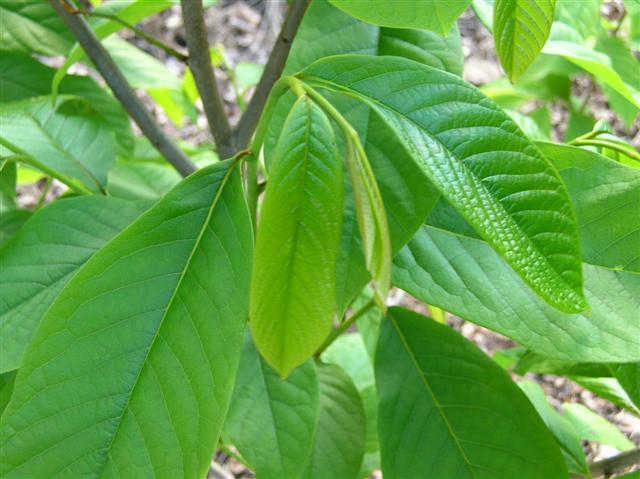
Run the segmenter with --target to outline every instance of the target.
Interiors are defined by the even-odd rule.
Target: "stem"
[[[608,477],[613,474],[624,470],[632,466],[640,465],[640,448],[636,448],[622,453],[607,459],[602,460],[591,464],[589,468],[591,474],[594,479],[602,477]],[[583,476],[572,475],[571,479],[579,479]]]
[[[212,64],[204,17],[204,10],[201,0],[181,0],[181,4],[185,28],[187,45],[189,52],[189,58],[187,63],[191,70],[202,101],[204,112],[208,122],[210,130],[216,144],[218,153],[224,159],[232,156],[235,150],[230,126],[226,115],[222,98],[219,92]]]
[[[84,17],[68,13],[60,0],[49,0],[50,3],[64,21],[122,105],[140,128],[143,133],[158,150],[176,169],[183,176],[187,176],[197,169],[193,163],[168,137],[156,122],[132,89],[115,63],[86,21]]]
[[[610,143],[610,142],[592,139],[576,139],[569,143],[576,146],[595,146],[599,147],[606,148],[616,151],[625,155],[639,162],[640,162],[640,153],[637,152],[630,148],[626,148],[615,143]]]
[[[52,177],[48,176],[47,175],[46,180],[39,198],[34,208],[36,210],[40,209],[44,203],[46,199],[46,196],[49,190],[52,183]]]
[[[245,112],[240,119],[235,132],[235,138],[238,145],[243,147],[249,144],[267,102],[270,92],[282,74],[295,36],[309,4],[311,0],[295,0],[291,3],[281,30],[267,62],[264,71]]]
[[[375,297],[366,303],[346,320],[341,323],[337,328],[335,328],[320,347],[314,355],[318,358],[340,335],[346,331],[359,319],[377,304]]]
[[[116,15],[108,14],[86,10],[78,9],[69,13],[87,15],[95,17],[108,19],[119,23],[149,43],[156,46],[161,49],[169,55],[183,62],[187,62],[188,56],[178,51],[172,47],[135,26],[123,20]]]
[[[254,230],[256,232],[257,224],[257,211],[258,189],[258,185],[257,176],[259,163],[257,158],[252,158],[251,161],[245,161],[246,169],[247,199],[247,201]]]
[[[292,77],[283,77],[276,82],[271,91],[264,109],[256,129],[255,134],[251,143],[251,149],[257,156],[263,143],[272,117],[279,99],[290,87],[290,81]]]

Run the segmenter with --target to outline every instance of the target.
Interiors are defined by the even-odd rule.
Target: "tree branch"
[[[601,477],[608,477],[615,473],[621,472],[633,466],[640,465],[640,448],[636,448],[606,459],[590,464],[589,470],[593,478],[597,479]],[[571,478],[576,479],[582,478],[582,476],[572,475]]]
[[[132,89],[115,63],[86,21],[84,17],[71,14],[66,10],[61,0],[48,0],[65,23],[100,73],[119,101],[144,134],[158,150],[176,169],[182,176],[187,176],[196,170],[196,166],[168,137],[156,122]]]
[[[246,147],[251,139],[272,87],[282,74],[295,36],[309,4],[311,0],[293,0],[291,4],[279,35],[268,59],[265,69],[246,110],[242,116],[235,131],[236,144],[240,147]]]
[[[204,12],[201,0],[181,0],[189,58],[187,63],[191,70],[202,101],[205,114],[219,154],[223,158],[231,157],[235,152],[231,130],[224,108],[223,102],[218,90],[210,55],[204,19]]]

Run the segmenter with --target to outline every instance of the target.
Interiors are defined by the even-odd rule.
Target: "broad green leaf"
[[[15,162],[6,160],[0,159],[0,215],[16,208],[16,189],[17,171]]]
[[[611,423],[601,416],[581,404],[568,403],[563,405],[564,415],[575,427],[581,439],[594,441],[612,447],[621,451],[629,450],[634,448],[634,443],[632,442]]]
[[[103,43],[129,83],[132,87],[146,89],[167,87],[175,89],[181,89],[181,85],[179,79],[173,74],[169,70],[163,63],[120,37],[115,36],[105,39]]]
[[[334,364],[319,364],[318,369],[318,376],[320,391],[320,408],[311,456],[301,477],[308,479],[324,479],[329,478],[352,479],[357,478],[365,451],[365,415],[363,405],[359,394],[350,377],[338,366]]]
[[[605,54],[609,57],[612,67],[620,76],[627,86],[628,90],[640,92],[640,63],[623,41],[617,38],[606,35],[601,35],[598,39],[595,46],[596,50]],[[639,105],[635,104],[627,99],[613,88],[603,83],[602,87],[613,109],[624,121],[629,129],[633,123],[638,117],[640,110]]]
[[[573,200],[578,220],[581,239],[582,253],[585,261],[592,264],[640,273],[640,184],[640,171],[608,159],[592,151],[565,145],[546,143],[538,143],[539,148],[554,164],[559,171]]]
[[[0,247],[10,240],[24,223],[29,219],[32,213],[30,211],[23,209],[15,209],[3,213],[0,217]]]
[[[413,477],[432,477],[458,479],[487,477],[556,478],[567,477],[567,470],[557,445],[535,410],[507,373],[476,347],[447,326],[435,322],[416,313],[398,308],[391,308],[383,322],[375,368],[380,401],[378,422],[383,474],[386,479]]]
[[[493,29],[496,51],[503,67],[512,82],[518,79],[540,53],[548,37],[553,19],[555,7],[555,0],[540,0],[536,1],[524,0],[496,0],[493,6]]]
[[[385,122],[414,162],[445,197],[465,218],[510,264],[529,285],[552,305],[564,311],[581,311],[587,307],[583,296],[576,222],[569,198],[557,173],[548,161],[520,131],[508,116],[476,89],[454,75],[401,58],[380,58],[350,55],[317,61],[301,73],[300,78],[314,86],[338,91],[367,103]]]
[[[39,98],[20,101],[4,105],[0,114],[0,143],[17,155],[23,157],[19,161],[24,161],[72,186],[80,184],[89,191],[102,192],[106,183],[107,173],[115,157],[115,141],[112,131],[100,116],[89,110],[84,102],[62,98],[55,104],[48,98]]]
[[[330,332],[335,314],[335,301],[336,267],[339,249],[343,202],[343,168],[332,127],[323,111],[306,96],[296,102],[284,126],[276,149],[261,211],[256,243],[256,255],[251,288],[250,325],[257,348],[269,363],[284,377],[313,354]]]
[[[181,177],[176,170],[167,165],[146,162],[124,161],[118,161],[109,173],[108,179],[107,190],[108,194],[116,197],[128,199],[151,199],[155,200],[161,197],[180,181]]]
[[[464,56],[462,56],[460,34],[455,24],[444,38],[433,32],[425,30],[386,28],[380,28],[377,54],[381,56],[389,55],[394,56],[401,56],[457,75],[462,77]]]
[[[6,102],[41,96],[48,96],[51,92],[51,83],[55,70],[27,56],[12,54],[2,54],[0,58],[0,101]],[[70,75],[65,78],[59,86],[58,93],[68,95],[78,96],[86,99],[89,103],[90,107],[102,116],[116,133],[116,137],[124,152],[129,153],[133,147],[133,137],[129,117],[115,98],[98,85],[94,80],[87,76]]]
[[[379,449],[377,429],[377,405],[378,401],[372,362],[361,334],[355,333],[342,335],[323,352],[321,359],[326,362],[340,366],[351,378],[360,395],[364,408],[366,422],[365,426],[366,434],[366,451],[358,477],[369,477],[374,470],[380,467]]]
[[[33,332],[47,309],[77,270],[100,248],[134,220],[151,205],[146,202],[132,202],[98,195],[61,199],[36,212],[13,239],[0,252],[2,271],[0,278],[0,335],[3,339],[0,345],[0,373],[17,368]]]
[[[381,28],[362,22],[334,7],[325,0],[314,0],[306,13],[292,47],[285,70],[285,74],[293,74],[322,57],[346,53],[363,53],[371,55],[403,55],[439,68],[443,68],[460,75],[463,56],[457,28],[453,28],[445,39],[427,30],[404,30]],[[397,252],[409,240],[433,206],[438,194],[431,188],[426,188],[422,172],[410,160],[381,120],[369,112],[366,106],[337,95],[326,96],[358,132],[375,176],[385,207],[393,251]],[[347,175],[345,183],[345,205],[340,257],[338,264],[337,300],[339,313],[344,312],[370,278],[364,263],[351,186]],[[268,168],[271,162],[273,147],[293,102],[293,95],[289,94],[281,99],[270,123],[270,130],[265,146],[265,160]]]
[[[554,23],[552,30],[557,28],[573,30],[577,36],[585,44],[593,38],[598,35],[601,30],[600,23],[601,18],[600,11],[602,0],[592,0],[584,2],[577,2],[574,0],[556,0],[556,7]]]
[[[247,337],[241,358],[232,399],[224,427],[224,433],[259,477],[265,479],[296,478],[300,477],[312,450],[319,410],[319,388],[316,367],[312,361],[307,361],[293,371],[285,380],[281,380],[277,372],[260,357],[249,337]]]
[[[44,1],[22,0],[0,0],[0,52],[17,52],[27,54],[35,53],[45,55],[52,55],[65,54],[72,45],[72,37],[62,20],[48,2]]]
[[[640,107],[640,92],[628,86],[614,69],[608,56],[584,45],[573,41],[550,39],[546,44],[543,50],[543,53],[560,56],[567,59],[595,77],[599,82],[610,87],[628,101],[637,107]]]
[[[554,436],[560,447],[570,472],[584,475],[586,477],[590,477],[589,469],[579,436],[572,423],[557,412],[547,401],[543,390],[538,384],[532,381],[522,381],[517,384],[523,391],[531,402],[542,419]]]
[[[496,253],[483,241],[425,225],[394,260],[393,283],[423,302],[436,305],[460,317],[506,335],[535,352],[557,359],[594,362],[627,362],[640,360],[640,317],[636,314],[640,307],[640,274],[587,264],[583,264],[586,297],[592,309],[581,314],[565,314],[553,308],[536,296]]]
[[[332,4],[353,16],[366,22],[381,26],[395,28],[425,29],[434,31],[444,36],[448,34],[456,19],[467,7],[472,0],[457,0],[446,2],[435,0],[409,1],[377,0],[330,0]]]
[[[3,478],[72,476],[113,477],[204,477],[211,461],[229,401],[242,346],[243,328],[247,316],[252,247],[251,223],[236,162],[230,159],[199,171],[183,181],[152,208],[95,254],[64,288],[39,325],[21,364],[11,400],[2,418]]]
[[[629,397],[636,407],[640,410],[640,362],[634,362],[636,363],[618,364],[612,364],[610,367],[614,375]]]

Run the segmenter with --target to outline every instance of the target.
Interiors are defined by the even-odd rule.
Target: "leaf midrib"
[[[430,384],[428,379],[419,364],[414,354],[395,319],[392,314],[387,314],[413,365],[416,369],[425,387],[444,422],[450,435],[453,439],[467,467],[474,479],[478,479],[476,475],[472,464],[466,455],[463,448],[448,419]]]
[[[200,245],[201,240],[207,228],[226,185],[228,180],[236,167],[235,160],[229,167],[223,178],[220,182],[216,194],[208,211],[205,219],[187,259],[185,266],[181,272],[177,283],[168,302],[162,317],[159,322],[153,337],[150,342],[143,360],[141,363],[133,383],[127,395],[126,401],[122,408],[122,412],[117,419],[117,424],[116,428],[112,434],[110,442],[104,450],[101,460],[101,465],[96,472],[96,477],[100,477],[108,463],[108,457],[117,437],[125,415],[128,409],[143,371],[148,361],[150,354],[154,347],[160,331],[175,299],[184,279],[186,273],[190,266],[196,251]]]
[[[477,178],[476,174],[471,170],[439,140],[430,134],[420,125],[408,116],[392,107],[382,103],[368,95],[359,92],[349,87],[328,81],[318,77],[303,75],[305,79],[309,79],[313,82],[317,82],[322,87],[332,91],[346,95],[359,100],[372,103],[375,107],[392,112],[400,117],[404,118],[418,129],[424,131],[432,139],[440,145],[442,149],[453,158],[461,162],[464,168],[469,171],[474,178]],[[521,234],[525,239],[544,261],[549,268],[556,276],[559,281],[570,291],[579,297],[570,284],[566,282],[544,254],[540,251],[538,247],[521,228],[521,227],[510,215],[499,200],[495,200],[493,196],[487,191],[492,202],[503,211],[505,216]],[[481,186],[486,189],[481,179],[478,180]],[[528,284],[528,280],[524,281]],[[573,219],[575,220],[575,214]]]

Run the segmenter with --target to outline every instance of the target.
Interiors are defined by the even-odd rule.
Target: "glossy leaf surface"
[[[313,354],[330,332],[335,313],[335,301],[336,267],[339,249],[343,202],[343,169],[342,160],[338,153],[333,129],[323,111],[307,97],[302,97],[294,106],[284,126],[276,151],[260,215],[256,244],[256,259],[252,278],[250,324],[256,346],[269,363],[284,377]]]
[[[30,0],[0,0],[0,51],[17,52],[28,54],[35,53],[46,55],[52,55],[65,54],[72,44],[71,35],[62,20],[48,2],[34,2]]]
[[[448,34],[456,19],[466,8],[472,0],[458,0],[447,2],[443,2],[436,0],[423,0],[419,2],[384,0],[330,0],[334,5],[353,16],[366,22],[381,26],[396,28],[425,29],[432,30],[444,36]]]
[[[243,328],[247,316],[252,248],[251,222],[244,198],[237,163],[226,161],[201,170],[185,180],[141,217],[94,255],[66,286],[40,323],[22,363],[11,400],[2,418],[2,469],[4,478],[71,476],[116,477],[203,477],[208,469],[229,402],[242,344]]]
[[[555,0],[540,0],[536,1],[522,0],[496,0],[493,6],[493,31],[496,50],[501,63],[511,81],[515,81],[531,64],[539,54],[548,37],[553,19],[555,7]]]
[[[624,362],[640,360],[640,318],[636,313],[640,308],[640,274],[584,264],[585,293],[592,310],[579,314],[566,314],[552,308],[533,293],[495,252],[483,241],[425,225],[409,244],[394,260],[393,283],[422,301],[442,308],[460,317],[507,335],[533,351],[557,359],[598,362]]]
[[[392,307],[383,323],[376,358],[376,379],[379,395],[379,434],[384,478],[431,477],[458,479],[487,477],[558,478],[568,475],[558,446],[530,403],[505,371],[455,331],[416,313]]]
[[[32,334],[45,312],[76,271],[102,246],[132,222],[151,205],[147,202],[131,202],[103,196],[86,196],[60,200],[36,212],[13,239],[0,252],[2,271],[0,278],[0,335],[3,339],[0,345],[0,371],[4,372],[18,367]]]
[[[538,143],[540,149],[554,164],[559,171],[573,200],[579,224],[583,258],[588,263],[640,273],[640,185],[640,170],[628,167],[591,151],[570,146],[546,143]]]
[[[336,90],[365,102],[377,112],[395,134],[411,158],[444,196],[465,218],[511,265],[530,286],[556,308],[567,311],[581,311],[587,307],[583,296],[576,222],[567,193],[556,171],[506,114],[476,89],[453,75],[402,58],[372,58],[364,56],[346,55],[316,62],[301,73],[300,77],[316,86]]]

